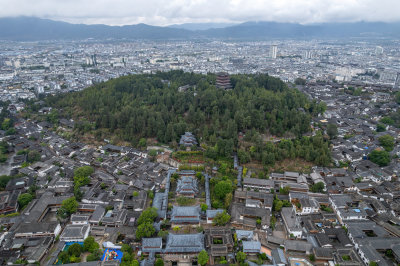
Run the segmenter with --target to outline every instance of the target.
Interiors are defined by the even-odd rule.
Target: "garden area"
[[[82,242],[74,242],[66,243],[63,251],[59,254],[57,259],[56,264],[78,263],[86,260],[87,262],[94,261],[99,261],[102,255],[102,251],[99,248],[99,244],[95,241],[93,237],[89,236]]]
[[[181,163],[197,163],[201,164],[204,163],[204,156],[202,151],[177,151],[172,154],[172,158],[177,161]]]

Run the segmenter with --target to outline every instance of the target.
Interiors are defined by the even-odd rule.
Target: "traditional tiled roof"
[[[176,192],[179,194],[188,195],[194,194],[198,192],[197,179],[191,176],[182,176],[181,179],[178,180]]]
[[[206,211],[207,219],[213,218],[219,213],[223,213],[224,210],[222,209],[218,209],[216,210],[208,210]]]
[[[187,234],[183,235],[169,234],[167,240],[166,246],[164,250],[165,253],[197,253],[203,250],[204,248],[204,235],[201,233],[197,234]]]
[[[242,242],[243,246],[243,252],[248,253],[259,253],[261,249],[261,243],[257,241],[244,241]]]
[[[179,144],[182,145],[187,146],[185,147],[190,147],[198,144],[197,140],[191,132],[185,132],[185,134],[181,136],[181,138]]]
[[[187,207],[173,206],[173,208],[170,221],[173,223],[196,223],[200,222],[200,206],[191,206]]]
[[[143,238],[142,241],[142,251],[145,252],[161,252],[162,250],[162,238],[158,237],[156,238]]]

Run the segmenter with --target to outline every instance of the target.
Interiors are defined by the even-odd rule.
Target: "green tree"
[[[333,139],[338,135],[338,130],[336,124],[332,124],[330,122],[327,126],[327,133],[330,138]]]
[[[71,256],[79,257],[82,252],[82,246],[80,245],[81,244],[75,243],[70,246],[69,246],[68,250],[68,254]]]
[[[315,193],[322,193],[324,191],[325,187],[324,183],[322,182],[317,182],[317,183],[311,186],[311,191]]]
[[[296,78],[295,83],[297,85],[305,85],[306,84],[306,80],[301,78]]]
[[[217,197],[221,199],[225,199],[226,194],[231,193],[232,191],[232,185],[230,181],[226,180],[227,181],[221,180],[223,181],[220,181],[215,185],[214,192]]]
[[[369,154],[369,160],[379,165],[380,166],[386,166],[390,163],[391,159],[390,155],[387,151],[383,150],[378,150],[376,149]]]
[[[384,124],[380,123],[379,124],[378,122],[376,131],[378,132],[382,132],[386,131],[386,126]]]
[[[387,116],[383,117],[380,121],[382,123],[388,125],[394,125],[395,122],[394,121],[391,117]]]
[[[158,237],[162,237],[163,239],[167,239],[166,238],[169,234],[169,232],[165,230],[160,230],[157,235]]]
[[[101,259],[102,253],[98,248],[97,250],[93,250],[92,253],[87,256],[87,260],[88,262],[93,261],[99,261]]]
[[[147,222],[152,223],[157,216],[158,216],[157,211],[157,209],[153,207],[150,207],[145,210],[144,210],[138,219],[137,224],[138,222],[138,225],[142,224]]]
[[[156,260],[154,265],[157,266],[164,266],[164,261],[163,260],[159,258],[159,259]]]
[[[207,211],[208,207],[208,205],[203,203],[201,205],[201,209],[203,212]]]
[[[9,118],[5,118],[3,121],[1,126],[2,130],[5,130],[6,131],[12,127],[12,120]]]
[[[288,195],[290,190],[290,187],[288,186],[284,186],[286,187],[281,188],[283,187],[279,188],[279,190],[280,194],[284,195]]]
[[[74,175],[76,177],[80,177],[80,178],[84,177],[88,177],[94,173],[94,169],[90,166],[83,166],[81,167],[80,167],[76,169],[75,168]]]
[[[95,241],[94,237],[90,236],[84,240],[83,249],[86,251],[90,252],[94,252],[94,251],[99,249],[99,244]]]
[[[132,195],[134,196],[132,197],[136,197],[140,194],[139,193],[138,191],[133,191]]]
[[[231,216],[225,211],[222,212],[217,214],[216,214],[213,220],[213,224],[219,226],[225,226],[230,220]]]
[[[58,214],[63,218],[69,217],[72,214],[76,212],[79,204],[78,203],[75,198],[76,197],[73,197],[63,200],[62,204],[59,210],[58,209]]]
[[[39,152],[35,150],[31,150],[33,151],[29,151],[27,158],[27,161],[30,163],[32,163],[40,160],[41,158],[41,156]]]
[[[132,251],[133,251],[131,246],[127,244],[122,244],[121,249],[122,252],[132,253]]]
[[[18,198],[18,202],[20,209],[24,209],[25,205],[26,206],[32,201],[33,197],[30,193],[22,193],[24,194],[20,194]]]
[[[155,231],[155,229],[152,223],[148,222],[146,222],[141,224],[137,227],[136,234],[136,239],[140,240],[141,239],[145,237],[150,237],[154,235]]]
[[[70,262],[69,257],[70,259],[70,255],[69,255],[67,250],[65,250],[59,253],[61,254],[58,255],[58,259],[64,264],[68,264]]]
[[[145,138],[141,138],[139,141],[139,146],[142,147],[146,147],[147,144],[147,140]]]
[[[245,261],[246,257],[247,257],[245,253],[241,251],[239,251],[239,253],[238,251],[236,255],[236,259],[239,263],[243,263]]]
[[[207,252],[204,250],[203,250],[199,253],[198,258],[198,263],[203,266],[206,265],[209,260],[209,256]]]
[[[388,135],[384,135],[380,137],[378,139],[381,146],[387,151],[392,151],[394,147],[395,144],[394,139],[392,136]]]
[[[134,260],[132,261],[130,266],[139,266],[140,265],[138,261],[139,260]]]
[[[233,196],[232,193],[227,193],[229,194],[226,194],[224,202],[225,208],[228,209],[231,204]]]
[[[150,150],[148,154],[150,154],[148,155],[153,157],[157,155],[157,150],[151,149],[153,150]]]
[[[395,97],[396,102],[399,104],[400,104],[400,92],[396,92]]]

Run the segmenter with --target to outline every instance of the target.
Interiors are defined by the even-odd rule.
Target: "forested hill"
[[[231,157],[233,151],[237,151],[241,164],[253,160],[272,166],[276,161],[298,158],[321,165],[330,165],[329,143],[319,130],[315,137],[302,137],[311,130],[310,123],[312,117],[324,111],[326,104],[313,102],[295,88],[290,88],[279,79],[264,74],[248,75],[231,75],[231,82],[234,89],[226,91],[215,87],[216,78],[214,74],[203,75],[178,71],[126,76],[93,86],[82,91],[46,98],[47,104],[57,108],[46,119],[53,123],[62,117],[72,117],[76,121],[73,137],[86,136],[94,137],[101,141],[106,138],[117,144],[123,141],[129,142],[135,147],[143,145],[144,138],[152,138],[177,148],[180,136],[186,131],[191,131],[206,149],[204,155],[209,158]],[[284,137],[292,140],[281,141],[279,144],[265,143],[266,137],[271,136]],[[239,142],[240,132],[246,136]],[[181,86],[185,86],[186,90],[182,90]]]
[[[173,71],[149,75],[145,74],[126,76],[93,86],[79,92],[48,98],[51,105],[62,108],[63,115],[74,117],[76,121],[81,121],[77,126],[78,131],[82,132],[90,130],[94,127],[98,138],[108,137],[108,132],[122,140],[131,142],[135,145],[141,137],[156,137],[158,141],[165,143],[178,142],[180,135],[187,131],[192,131],[200,140],[215,143],[217,138],[230,139],[237,144],[238,132],[247,132],[252,130],[263,134],[300,136],[310,130],[310,117],[322,111],[323,106],[309,101],[306,96],[296,89],[289,88],[281,80],[271,77],[266,74],[248,75],[234,75],[230,77],[234,89],[227,91],[215,88],[216,77],[212,74],[204,75],[188,73],[181,71]],[[185,85],[191,85],[186,92],[179,92],[178,88]]]

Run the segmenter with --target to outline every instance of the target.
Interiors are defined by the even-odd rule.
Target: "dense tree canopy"
[[[30,193],[25,193],[21,194],[18,198],[18,203],[20,208],[22,209],[32,201],[33,197]]]
[[[287,133],[293,136],[300,136],[310,130],[310,120],[312,116],[324,111],[324,106],[311,101],[296,89],[288,88],[281,80],[271,77],[266,74],[248,75],[232,75],[231,80],[234,89],[226,91],[215,88],[215,74],[203,75],[178,71],[173,71],[151,75],[146,74],[126,76],[96,85],[79,92],[57,97],[49,98],[48,102],[54,106],[64,108],[63,113],[77,118],[76,131],[81,133],[95,129],[98,137],[102,137],[102,132],[108,132],[122,140],[130,141],[137,146],[142,137],[156,137],[161,143],[178,142],[180,135],[187,131],[191,131],[203,141],[216,142],[219,136],[236,144],[238,131],[244,132],[253,129],[260,132],[281,136]],[[178,87],[183,85],[191,85],[190,89],[185,92],[179,92]]]
[[[138,222],[137,222],[139,225],[143,223],[148,222],[152,223],[157,216],[157,209],[153,207],[150,207],[143,211],[138,219]]]
[[[381,146],[387,151],[392,151],[394,147],[395,143],[394,138],[390,135],[384,135],[380,137],[378,139]]]
[[[369,159],[380,166],[386,166],[389,164],[391,160],[391,156],[390,155],[387,151],[383,150],[373,150],[369,155]]]
[[[58,211],[58,214],[63,218],[67,217],[76,212],[79,204],[78,203],[75,198],[76,197],[73,197],[63,200],[61,207]]]
[[[216,215],[215,216],[213,220],[213,224],[219,226],[225,226],[230,220],[231,216],[225,211],[221,212],[223,213],[219,213]]]

